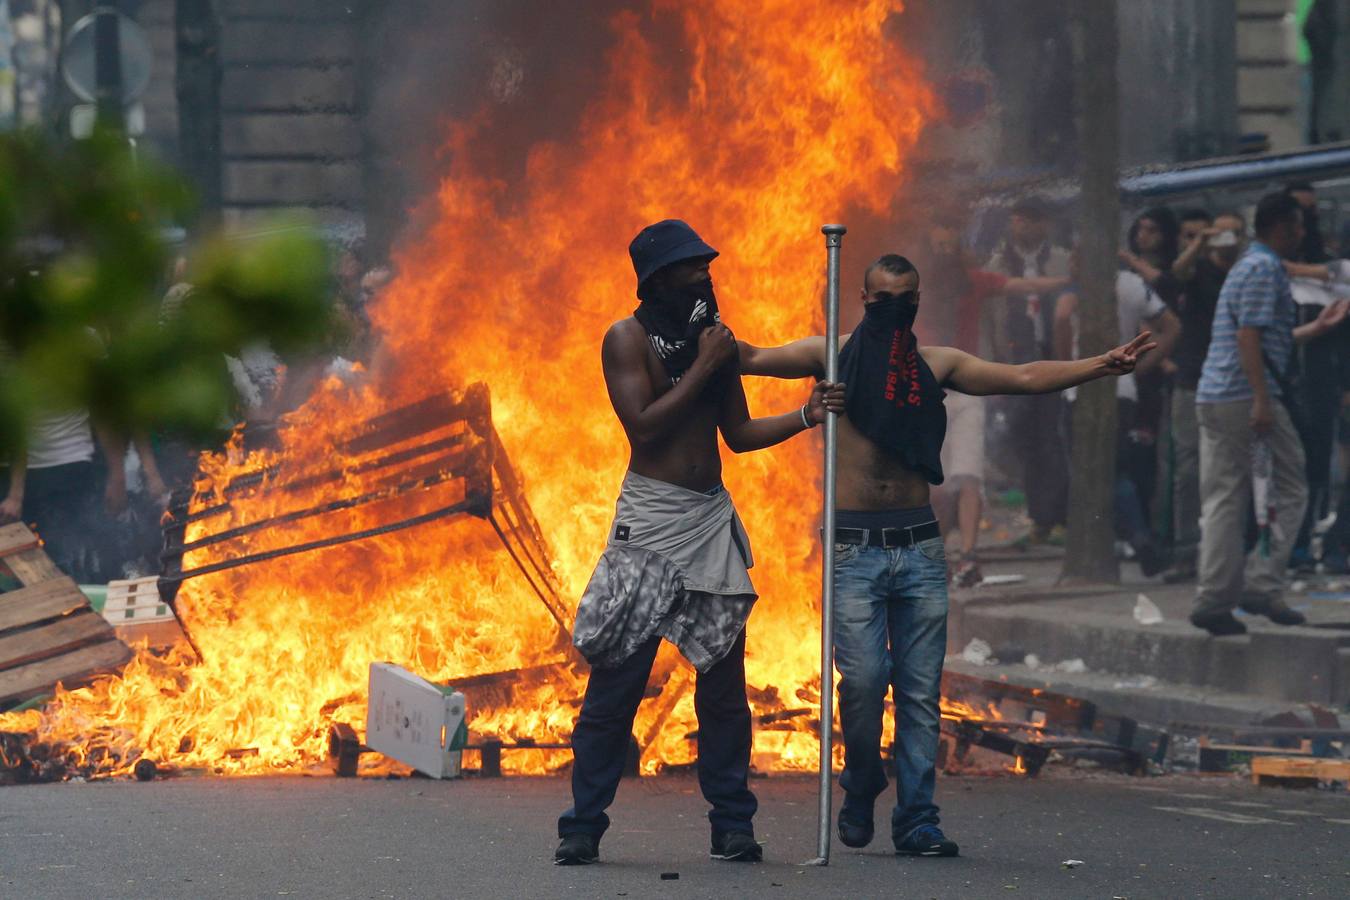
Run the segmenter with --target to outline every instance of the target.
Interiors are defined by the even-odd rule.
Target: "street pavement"
[[[695,778],[685,774],[624,781],[598,865],[568,869],[551,866],[555,818],[568,801],[566,778],[431,780],[333,777],[187,778],[146,783],[123,781],[0,788],[0,898],[297,898],[772,897],[1051,898],[1350,897],[1350,797],[1344,792],[1258,788],[1235,776],[1169,776],[1150,779],[1050,768],[1039,777],[942,777],[938,783],[944,826],[963,849],[958,859],[909,859],[892,856],[884,802],[879,805],[879,839],[862,852],[835,845],[828,869],[800,865],[815,854],[816,782],[806,777],[771,777],[753,782],[762,805],[756,823],[766,862],[753,865],[709,861],[707,825]]]

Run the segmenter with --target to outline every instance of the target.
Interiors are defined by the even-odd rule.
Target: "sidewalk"
[[[1306,626],[1280,627],[1261,617],[1240,615],[1250,632],[1243,636],[1215,638],[1188,624],[1194,584],[1166,585],[1159,579],[1143,579],[1136,565],[1121,564],[1121,585],[1057,586],[1063,552],[1037,548],[1026,555],[1010,549],[992,549],[980,555],[986,576],[1025,575],[1023,583],[952,590],[947,663],[950,670],[1055,690],[1092,700],[1107,710],[1159,725],[1180,721],[1248,723],[1308,701],[1339,709],[1350,707],[1350,578],[1312,575],[1295,584],[1286,600],[1309,618]],[[1161,610],[1164,621],[1149,626],[1136,621],[1133,610],[1141,592]],[[962,654],[974,638],[988,643],[994,663],[978,664],[979,653]]]

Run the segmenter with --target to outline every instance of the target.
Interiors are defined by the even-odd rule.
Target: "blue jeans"
[[[874,801],[886,788],[887,780],[880,754],[884,700],[888,686],[893,687],[896,712],[896,755],[897,803],[892,815],[892,837],[898,843],[919,825],[938,824],[938,808],[933,801],[940,722],[940,681],[945,653],[948,604],[946,558],[942,538],[932,538],[909,548],[886,549],[859,545],[835,544],[834,660],[840,676],[838,695],[846,758],[840,782],[846,793],[845,808],[870,818]]]
[[[588,681],[581,712],[572,735],[574,758],[571,781],[574,804],[558,819],[559,838],[580,832],[601,839],[611,822],[605,811],[614,799],[621,778],[633,724],[661,639],[653,637],[616,668],[593,668]],[[752,833],[757,801],[748,784],[751,750],[751,719],[747,701],[744,671],[745,634],[743,630],[726,656],[705,673],[696,675],[695,708],[699,727],[697,773],[703,795],[712,807],[709,817],[715,836],[738,831]]]

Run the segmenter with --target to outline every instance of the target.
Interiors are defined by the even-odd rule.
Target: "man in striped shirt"
[[[1217,302],[1210,343],[1196,394],[1200,438],[1201,542],[1196,603],[1190,621],[1216,636],[1245,633],[1246,627],[1231,614],[1237,606],[1285,625],[1302,624],[1304,616],[1283,603],[1285,568],[1307,500],[1303,449],[1286,405],[1285,388],[1294,344],[1326,334],[1346,318],[1346,303],[1332,304],[1315,320],[1296,328],[1296,307],[1282,260],[1295,255],[1305,234],[1301,209],[1295,199],[1280,192],[1262,197],[1255,212],[1255,240],[1228,274]],[[1252,496],[1251,475],[1253,447],[1259,439],[1270,443],[1274,465],[1275,519],[1269,546],[1244,555],[1244,533]]]

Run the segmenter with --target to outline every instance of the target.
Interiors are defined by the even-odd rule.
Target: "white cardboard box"
[[[432,778],[460,777],[462,749],[467,740],[465,696],[461,693],[450,691],[391,663],[379,662],[370,664],[366,746],[407,765]]]

